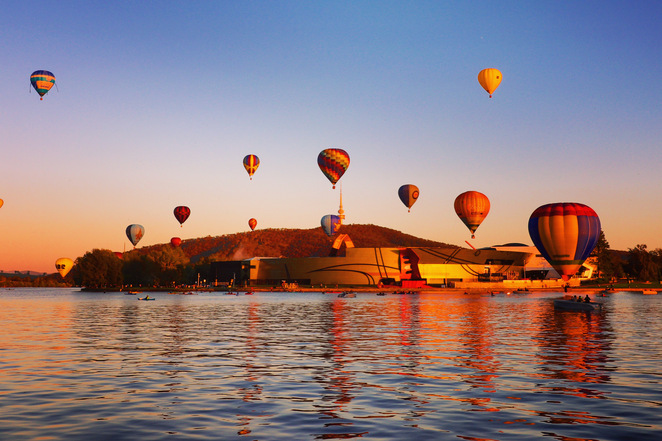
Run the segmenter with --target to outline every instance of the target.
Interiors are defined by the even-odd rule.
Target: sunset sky
[[[319,151],[332,147],[346,149],[352,161],[341,181],[347,223],[375,224],[424,238],[465,246],[465,239],[477,247],[513,242],[532,243],[526,227],[531,212],[542,204],[565,201],[586,203],[598,213],[611,248],[624,249],[647,243],[649,249],[662,248],[662,236],[656,228],[662,218],[662,90],[659,77],[662,70],[662,1],[587,1],[506,2],[429,1],[224,1],[138,2],[64,1],[38,7],[29,2],[0,1],[0,103],[0,199],[0,270],[53,271],[57,257],[78,257],[95,248],[121,251],[132,247],[125,235],[126,225],[140,223],[147,231],[139,246],[168,242],[173,235],[184,239],[248,231],[248,218],[257,218],[259,228],[319,228],[321,216],[338,211],[338,194],[316,165]],[[492,209],[473,239],[452,208],[455,197],[466,190],[478,190],[490,197]],[[58,84],[41,101],[28,82],[31,72],[42,69],[54,72]],[[479,70],[488,67],[500,68],[504,79],[491,100],[476,80]],[[422,193],[409,214],[397,196],[399,186],[415,183]],[[251,182],[241,163],[244,155],[257,154],[262,162]],[[172,212],[176,205],[189,205],[192,214],[181,229]]]

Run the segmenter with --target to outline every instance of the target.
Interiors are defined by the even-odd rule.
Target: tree
[[[590,255],[597,259],[597,277],[609,280],[615,275],[616,270],[610,250],[610,246],[606,238],[603,230],[601,230],[596,246]]]
[[[113,252],[109,250],[94,249],[77,259],[75,264],[76,274],[75,279],[77,283],[88,288],[98,289],[103,288],[116,287],[122,285],[122,263]]]
[[[645,244],[638,244],[633,248],[628,250],[628,262],[626,266],[626,271],[629,276],[640,281],[650,281],[659,280],[660,267],[653,259],[653,255],[649,253]]]

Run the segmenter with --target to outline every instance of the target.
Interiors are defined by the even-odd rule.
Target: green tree
[[[97,289],[115,287],[122,285],[122,261],[110,250],[93,249],[92,251],[77,259],[75,265],[75,279],[77,284],[90,288]]]

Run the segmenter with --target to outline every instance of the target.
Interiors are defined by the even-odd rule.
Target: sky
[[[0,0],[0,199],[0,270],[53,271],[58,257],[78,258],[94,248],[122,251],[133,248],[124,233],[128,224],[142,224],[147,232],[138,246],[166,243],[175,236],[185,239],[249,231],[248,218],[257,218],[257,228],[319,228],[321,217],[338,211],[340,183],[347,223],[380,225],[423,238],[475,248],[513,242],[532,243],[527,228],[529,216],[541,204],[578,201],[596,210],[611,248],[625,250],[644,243],[651,249],[662,248],[662,234],[655,230],[662,217],[662,90],[658,84],[662,65],[662,1],[543,1],[539,2],[437,1],[63,1],[40,9],[31,3]],[[491,211],[473,238],[452,207],[457,194],[470,190],[481,191],[491,200]],[[351,164],[335,190],[316,165],[320,150],[340,147],[349,153]],[[44,69],[56,75],[56,85],[42,101],[29,84],[30,73]],[[503,81],[491,99],[477,81],[478,71],[490,67],[501,70]],[[421,195],[409,213],[396,194],[402,184],[417,184]],[[262,163],[251,181],[241,164],[246,154],[256,154]],[[172,213],[176,205],[190,206],[191,216],[181,227]]]

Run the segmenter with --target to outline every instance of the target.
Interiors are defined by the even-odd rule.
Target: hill
[[[239,260],[254,257],[317,257],[328,256],[334,239],[327,236],[320,227],[308,229],[265,229],[214,237],[208,236],[203,238],[189,239],[182,241],[181,248],[185,255],[194,263],[206,258],[213,261]],[[420,238],[391,229],[374,225],[348,224],[341,227],[340,233],[348,234],[356,247],[427,247],[454,246],[443,243]],[[139,248],[138,252],[146,254],[153,250],[164,246],[161,244]]]

